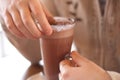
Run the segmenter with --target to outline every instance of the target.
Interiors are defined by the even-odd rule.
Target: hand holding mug
[[[77,66],[76,67],[72,66],[71,65],[69,60],[64,60],[60,62],[60,69],[59,80],[111,80],[111,79],[107,72],[101,68],[91,61],[81,56],[76,52],[74,52],[76,51],[72,52],[70,56],[71,56],[74,62]]]

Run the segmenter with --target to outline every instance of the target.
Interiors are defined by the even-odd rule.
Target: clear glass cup
[[[74,27],[75,23],[74,19],[70,19],[61,17],[55,17],[55,19],[57,23],[56,25],[51,25],[51,26],[53,29],[53,34],[50,36],[43,36],[40,40],[42,57],[44,64],[44,71],[46,79],[47,80],[60,80],[58,79],[59,69],[59,64],[61,60],[63,60],[66,54],[70,53],[71,49],[72,41],[73,41]]]

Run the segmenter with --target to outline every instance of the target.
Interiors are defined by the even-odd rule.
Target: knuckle
[[[10,4],[8,8],[8,12],[9,10],[11,12],[14,8],[15,6],[12,4]]]
[[[21,6],[23,5],[23,0],[18,0],[16,3],[16,5]]]
[[[36,17],[40,16],[40,12],[37,10],[36,9],[35,15]]]
[[[11,30],[13,30],[13,25],[9,23],[6,24],[8,29]]]
[[[17,22],[16,25],[16,27],[20,28],[22,25],[20,22]]]

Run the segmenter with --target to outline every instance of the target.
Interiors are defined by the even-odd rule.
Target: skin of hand
[[[47,18],[50,17],[48,18],[52,17],[47,10],[40,1],[41,0],[0,0],[0,19],[1,17],[3,21],[6,26],[10,32],[14,34],[16,36],[20,38],[37,39],[41,37],[43,35],[51,35],[52,33],[52,28],[51,28]],[[36,19],[37,21],[40,25],[39,27],[35,22]]]
[[[112,80],[108,73],[97,65],[91,61],[81,56],[80,55],[80,54],[74,51],[73,51],[70,56],[71,56],[74,62],[77,66],[75,67],[76,66],[71,66],[70,61],[68,60],[64,60],[60,62],[60,67],[59,80]]]

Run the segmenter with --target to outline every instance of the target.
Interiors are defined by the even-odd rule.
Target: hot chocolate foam
[[[53,29],[54,30],[57,32],[59,32],[65,30],[71,29],[74,25],[74,19],[68,18],[55,17],[54,20],[55,18],[56,24],[57,25],[51,25],[51,26]]]
[[[55,25],[51,25],[51,26],[53,30],[53,34],[50,36],[48,37],[53,38],[59,38],[57,37],[61,38],[68,37],[73,35],[73,30],[75,30],[71,28],[73,28],[75,24],[74,23],[74,19],[66,18],[58,17],[53,18],[55,19],[56,23]],[[46,36],[45,35],[45,37],[46,37]]]

